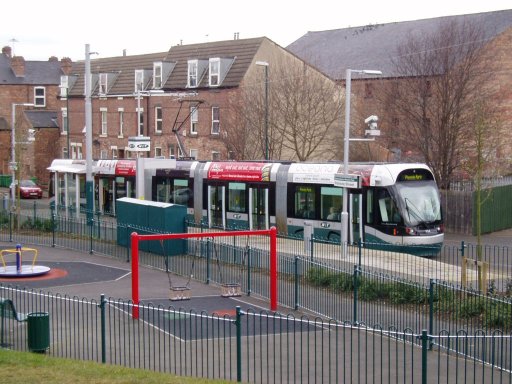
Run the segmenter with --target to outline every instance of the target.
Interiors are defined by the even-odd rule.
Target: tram
[[[348,173],[361,177],[361,186],[355,189],[346,189],[335,186],[335,175],[343,174],[343,165],[336,163],[234,162],[177,161],[174,169],[156,169],[151,180],[152,200],[187,205],[190,219],[209,227],[231,228],[257,230],[276,226],[279,233],[290,236],[303,237],[305,228],[316,237],[339,242],[342,225],[341,216],[344,190],[348,191],[349,240],[352,244],[361,241],[366,243],[411,246],[412,253],[421,253],[421,245],[428,249],[440,249],[444,239],[444,229],[438,188],[431,170],[424,164],[350,164]]]

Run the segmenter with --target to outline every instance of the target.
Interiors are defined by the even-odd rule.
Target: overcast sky
[[[121,56],[124,49],[128,55],[164,52],[174,45],[229,40],[238,32],[239,39],[266,36],[284,48],[308,32],[375,24],[510,9],[510,0],[469,1],[465,0],[434,0],[418,2],[409,0],[375,0],[355,1],[339,0],[335,1],[321,0],[305,1],[293,0],[226,0],[208,1],[148,0],[144,1],[96,0],[75,1],[51,0],[3,1],[0,7],[2,18],[0,29],[0,44],[13,47],[15,55],[23,56],[27,60],[47,60],[50,56],[69,57],[74,61],[83,60],[85,55],[85,44],[90,44],[91,52],[98,52],[100,57]]]

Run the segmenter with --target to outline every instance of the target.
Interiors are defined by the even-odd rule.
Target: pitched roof
[[[238,86],[244,77],[258,50],[262,44],[264,37],[258,38],[230,40],[217,42],[186,45],[173,46],[166,57],[166,61],[176,62],[176,66],[168,81],[165,86],[172,89],[186,89],[187,80],[188,60],[201,59],[207,60],[210,58],[225,58],[232,59],[232,63],[226,76],[222,82],[222,87],[231,87]],[[203,85],[207,79],[203,79]]]
[[[58,113],[55,111],[48,111],[40,110],[42,111],[34,110],[28,110],[30,111],[25,111],[25,115],[30,122],[33,128],[55,128],[59,127],[58,122]]]
[[[366,69],[381,70],[385,77],[394,76],[392,63],[390,59],[396,51],[399,44],[412,34],[417,36],[434,33],[439,27],[440,23],[453,20],[459,22],[470,22],[483,27],[485,39],[491,39],[512,26],[512,9],[492,12],[452,16],[384,24],[378,24],[325,31],[309,32],[288,46],[287,49],[299,57],[309,62],[334,79],[344,79],[346,69]]]
[[[152,69],[155,62],[164,60],[167,52],[156,53],[140,55],[124,56],[95,59],[91,59],[91,74],[109,73],[115,76],[115,80],[108,92],[114,94],[132,94],[134,91],[135,77],[135,70],[140,69]],[[83,97],[85,86],[84,82],[85,62],[81,61],[73,64],[72,74],[77,75],[77,80],[72,86],[69,96],[79,96]]]
[[[229,67],[220,87],[233,87],[239,85],[248,69],[262,43],[266,37],[258,38],[233,40],[196,44],[174,46],[167,52],[141,55],[91,59],[91,74],[96,75],[103,73],[112,74],[114,80],[107,94],[117,95],[122,94],[133,94],[135,81],[135,70],[148,70],[152,77],[153,65],[156,62],[172,63],[172,71],[167,79],[163,79],[163,89],[172,91],[191,90],[187,88],[188,72],[188,60],[208,60],[212,58],[228,59]],[[81,61],[73,64],[72,74],[78,75],[76,81],[72,86],[70,96],[84,96],[84,80],[85,62]],[[197,88],[208,87],[208,79],[206,75],[199,84]],[[151,81],[147,89],[151,89]],[[94,89],[91,94],[95,94]]]
[[[16,77],[11,67],[11,58],[3,54],[0,54],[0,84],[5,85],[56,85],[60,84],[60,76],[62,75],[61,64],[59,61],[25,61],[25,76],[21,77]]]

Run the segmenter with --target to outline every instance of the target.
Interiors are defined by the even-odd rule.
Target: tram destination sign
[[[334,186],[339,187],[355,189],[357,189],[361,188],[361,176],[359,175],[343,174],[335,174],[334,177]]]

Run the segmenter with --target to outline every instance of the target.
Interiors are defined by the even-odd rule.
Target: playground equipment
[[[39,266],[35,265],[38,253],[37,249],[29,248],[22,248],[21,244],[17,244],[15,249],[6,249],[0,251],[0,258],[2,263],[2,267],[0,267],[0,277],[13,277],[17,278],[32,277],[43,275],[49,272],[50,268],[46,266]],[[23,254],[26,252],[33,252],[32,264],[23,265]],[[15,254],[15,265],[7,265],[4,258],[4,255],[12,255]]]
[[[198,233],[178,233],[156,234],[140,235],[136,232],[132,232],[131,237],[131,252],[132,256],[131,260],[132,280],[132,297],[133,307],[132,316],[135,320],[139,318],[139,243],[144,241],[159,240],[173,240],[180,239],[226,237],[255,236],[268,236],[270,244],[269,255],[269,275],[270,311],[277,311],[277,230],[274,226],[268,230],[238,231],[204,232]]]

